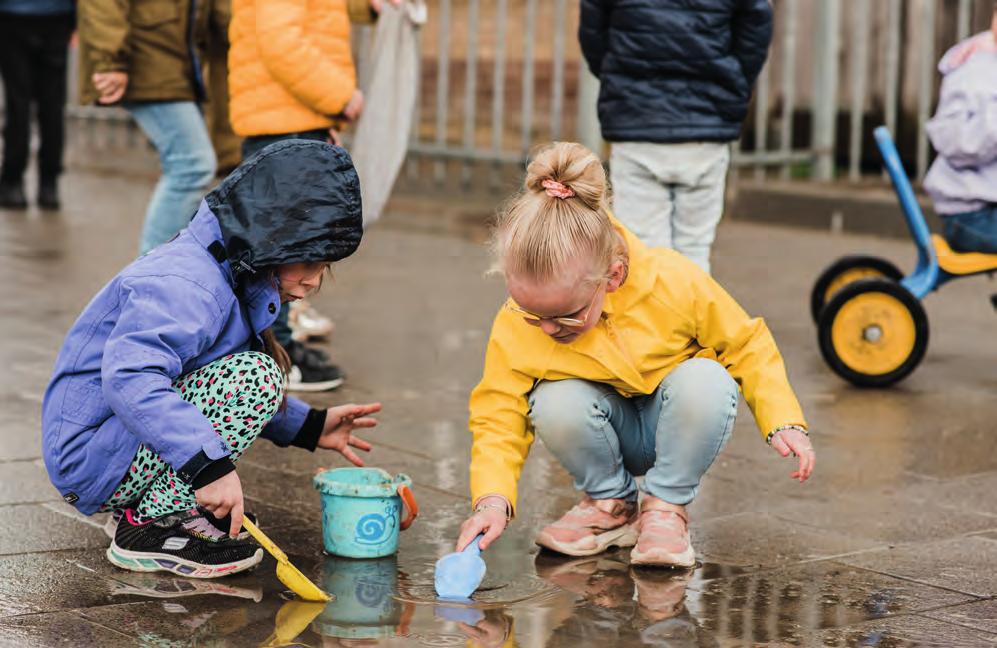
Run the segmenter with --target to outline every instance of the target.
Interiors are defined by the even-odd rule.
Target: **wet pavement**
[[[263,527],[303,571],[338,598],[327,606],[292,601],[276,578],[270,557],[252,573],[210,582],[120,571],[106,562],[102,517],[81,518],[49,486],[40,457],[38,404],[63,334],[90,296],[132,256],[150,183],[148,178],[76,173],[65,178],[66,208],[60,213],[0,212],[0,276],[6,277],[0,419],[0,646],[361,646],[759,646],[997,645],[997,398],[997,317],[986,299],[996,288],[983,277],[954,282],[925,302],[933,332],[927,359],[905,383],[886,392],[858,391],[833,376],[820,359],[806,304],[811,281],[825,265],[846,252],[873,251],[909,268],[914,250],[903,242],[736,223],[722,225],[715,255],[715,274],[749,311],[765,316],[781,347],[814,432],[819,465],[812,481],[802,486],[788,478],[793,467],[763,444],[743,403],[734,437],[706,479],[691,512],[693,540],[702,566],[688,573],[630,568],[626,552],[573,560],[536,552],[533,532],[571,505],[575,497],[568,477],[541,445],[536,445],[523,473],[520,516],[486,555],[489,572],[472,605],[440,604],[433,595],[432,563],[449,550],[468,508],[466,398],[478,378],[490,319],[503,295],[501,281],[487,277],[482,228],[469,223],[457,200],[397,200],[354,257],[342,263],[314,303],[338,322],[331,349],[350,377],[343,390],[311,399],[315,405],[380,399],[385,406],[368,464],[411,475],[423,515],[403,536],[397,557],[356,562],[322,555],[319,499],[310,479],[317,468],[344,465],[337,457],[257,443],[238,464],[247,496]]]

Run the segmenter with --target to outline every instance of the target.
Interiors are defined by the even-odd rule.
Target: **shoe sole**
[[[326,381],[309,383],[290,383],[287,388],[291,391],[310,392],[317,392],[334,390],[343,384],[344,379],[338,377],[338,379]]]
[[[606,551],[612,547],[623,548],[636,546],[637,540],[637,533],[630,525],[595,536],[596,544],[595,548],[577,548],[570,543],[559,542],[545,532],[540,532],[534,541],[537,545],[562,554],[575,557],[585,557],[595,555]]]
[[[695,553],[691,545],[686,551],[680,554],[676,554],[663,551],[659,552],[649,552],[645,554],[640,554],[635,547],[631,554],[631,565],[683,569],[694,567],[696,563]]]
[[[144,572],[167,571],[184,577],[210,579],[237,573],[253,568],[263,560],[263,551],[260,547],[250,557],[240,561],[218,565],[204,565],[170,555],[145,552],[134,552],[122,549],[112,542],[106,553],[108,560],[116,566],[129,571]]]

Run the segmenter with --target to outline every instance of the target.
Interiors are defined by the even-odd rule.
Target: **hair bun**
[[[580,144],[571,142],[556,142],[538,150],[528,166],[524,183],[528,192],[544,193],[557,199],[568,198],[578,198],[590,209],[597,209],[604,203],[607,187],[605,171],[601,162],[592,151]],[[562,191],[555,183],[563,187],[566,191]]]

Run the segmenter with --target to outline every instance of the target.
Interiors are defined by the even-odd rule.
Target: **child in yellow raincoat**
[[[504,275],[510,297],[496,316],[487,349],[483,378],[470,397],[470,428],[474,436],[470,472],[474,512],[461,528],[458,551],[481,532],[483,550],[504,531],[516,508],[517,478],[536,434],[574,478],[576,488],[584,493],[581,502],[537,535],[538,545],[572,556],[594,555],[612,546],[633,547],[631,563],[688,567],[696,563],[689,535],[686,505],[695,498],[701,479],[728,440],[734,423],[740,387],[765,439],[783,456],[798,455],[799,465],[792,477],[802,482],[812,474],[815,458],[802,411],[790,386],[779,350],[763,320],[749,317],[727,292],[698,266],[672,250],[647,248],[608,212],[605,172],[596,156],[579,144],[556,143],[538,153],[527,169],[525,188],[500,218],[494,237],[495,268]],[[636,476],[645,475],[639,506]]]

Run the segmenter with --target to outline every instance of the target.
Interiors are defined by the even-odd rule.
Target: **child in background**
[[[938,155],[925,179],[924,185],[943,221],[943,233],[952,249],[961,252],[980,252],[997,254],[997,83],[997,2],[995,2],[991,29],[964,41],[949,50],[939,63],[939,71],[944,76],[936,115],[927,123],[927,133]]]
[[[696,562],[689,536],[686,506],[695,497],[702,477],[726,443],[734,426],[739,384],[767,442],[783,456],[798,455],[800,464],[791,477],[804,481],[812,474],[815,458],[802,412],[788,381],[781,356],[763,320],[752,318],[696,264],[670,249],[648,248],[611,216],[606,207],[606,177],[599,159],[578,143],[557,143],[541,151],[528,166],[524,190],[499,219],[494,238],[495,263],[505,278],[510,297],[496,316],[488,345],[483,378],[470,397],[470,428],[474,436],[470,470],[474,514],[462,525],[457,550],[484,532],[483,550],[502,533],[515,511],[518,477],[535,433],[566,468],[584,495],[580,503],[537,535],[538,545],[572,556],[594,555],[612,546],[633,547],[632,564],[690,567]],[[636,476],[645,475],[640,506]]]
[[[363,463],[350,446],[369,451],[371,445],[351,435],[354,428],[375,426],[379,404],[340,406],[318,411],[282,393],[289,361],[270,331],[281,303],[300,299],[317,289],[330,263],[351,255],[360,243],[362,231],[360,188],[355,170],[346,151],[325,143],[296,140],[272,145],[240,167],[204,199],[189,226],[174,239],[128,265],[96,295],[67,334],[43,401],[43,447],[48,475],[65,500],[85,514],[114,511],[120,515],[107,556],[114,565],[134,571],[169,571],[186,576],[210,578],[246,570],[262,561],[262,549],[239,535],[244,510],[243,491],[234,463],[260,435],[281,446],[335,449],[357,466]]]

